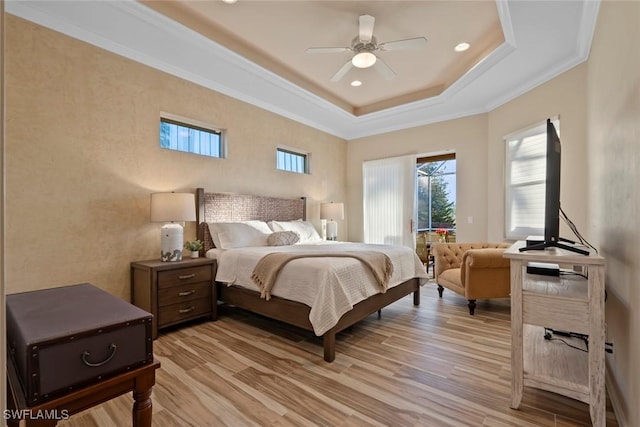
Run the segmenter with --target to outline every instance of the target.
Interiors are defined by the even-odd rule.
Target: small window
[[[291,172],[302,173],[309,173],[309,154],[297,152],[287,149],[277,148],[277,169]]]
[[[189,123],[187,120],[164,117],[160,118],[160,144],[161,148],[207,156],[220,158],[224,157],[224,136],[223,131],[215,128],[193,122]]]

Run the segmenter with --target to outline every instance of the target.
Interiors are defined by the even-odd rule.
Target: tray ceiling
[[[350,139],[489,111],[587,59],[599,5],[597,1],[297,1],[240,0],[233,5],[218,1],[44,1],[12,1],[4,3],[8,12],[170,73],[346,139]],[[375,17],[373,34],[379,43],[424,36],[428,41],[424,50],[375,52],[397,75],[387,81],[373,68],[352,68],[339,82],[330,82],[331,77],[354,53],[309,54],[304,51],[309,47],[347,47],[358,34],[358,16],[366,14]],[[472,45],[466,52],[455,52],[454,47],[462,41]],[[351,87],[352,80],[361,80],[362,86]]]

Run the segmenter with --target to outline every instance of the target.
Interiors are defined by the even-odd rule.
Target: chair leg
[[[470,315],[474,315],[474,313],[476,305],[476,301],[475,299],[471,299],[469,300],[468,301],[468,306]]]
[[[438,289],[439,297],[442,298],[443,293],[444,289],[441,285],[438,284],[438,288],[436,289]]]

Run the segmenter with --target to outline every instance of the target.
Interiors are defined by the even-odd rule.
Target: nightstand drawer
[[[184,284],[195,283],[207,281],[211,281],[211,266],[201,266],[177,269],[175,270],[158,272],[158,288],[161,289]]]
[[[173,323],[203,315],[207,315],[211,313],[211,299],[209,298],[197,299],[199,300],[188,301],[159,308],[158,315],[158,326],[161,327]]]
[[[211,282],[200,282],[202,283],[188,284],[189,283],[181,285],[158,290],[158,305],[161,307],[182,302],[200,299],[205,299],[209,301],[211,297],[212,287],[213,286]]]

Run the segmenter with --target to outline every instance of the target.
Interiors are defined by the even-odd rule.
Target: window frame
[[[541,185],[546,189],[546,119],[532,125],[509,134],[503,137],[505,158],[504,167],[504,222],[503,231],[505,239],[516,240],[522,240],[532,235],[544,235],[544,219],[545,191],[543,191],[539,199],[529,198],[540,206],[541,216],[539,220],[539,227],[527,222],[513,224],[512,217],[513,205],[515,197],[513,189],[537,186]],[[541,179],[530,180],[525,183],[511,184],[511,169],[512,163],[515,158],[510,148],[510,142],[515,141],[523,141],[529,137],[544,136],[540,142],[543,146],[544,150],[538,160],[544,168],[541,174]],[[552,116],[551,120],[560,136],[560,121],[558,116]]]
[[[301,174],[311,174],[310,161],[311,157],[311,153],[301,150],[281,145],[276,148],[276,170],[286,172]],[[302,157],[303,161],[303,171],[288,169],[280,168],[278,156],[282,153],[294,156]]]
[[[219,159],[223,159],[227,158],[227,134],[226,129],[193,119],[182,117],[171,113],[161,112],[159,127],[164,122],[173,125],[180,126],[202,132],[213,134],[217,134],[219,137],[219,156],[194,152],[194,151],[181,150],[169,147],[162,146],[160,130],[158,140],[160,144],[160,148],[183,153],[192,154],[209,158]]]
[[[430,155],[422,155],[416,158],[416,167],[421,164],[455,160],[456,161],[455,172],[450,172],[443,174],[438,174],[438,176],[452,175],[455,176],[456,187],[458,175],[457,172],[457,164],[456,151]],[[442,227],[434,227],[420,228],[419,215],[421,211],[418,208],[419,201],[418,198],[419,185],[420,176],[416,173],[416,208],[415,217],[416,231],[419,233],[426,233],[435,232],[435,230]],[[454,235],[457,231],[457,189],[455,189],[456,198],[454,199],[455,221],[454,227],[446,230]],[[432,209],[431,205],[428,209]]]

